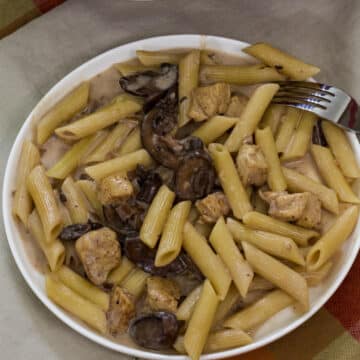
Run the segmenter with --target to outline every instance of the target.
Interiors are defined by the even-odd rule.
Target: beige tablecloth
[[[0,170],[4,168],[9,151],[17,133],[27,115],[44,94],[59,80],[70,71],[85,61],[110,48],[135,40],[156,35],[183,33],[213,34],[235,38],[250,42],[265,41],[275,44],[304,59],[321,67],[320,79],[344,88],[360,100],[360,72],[358,68],[360,55],[360,0],[283,0],[279,1],[263,0],[188,0],[176,1],[156,0],[152,1],[68,0],[63,4],[0,41]],[[128,359],[126,357],[110,351],[92,343],[69,329],[44,308],[25,283],[16,267],[9,250],[1,222],[0,263],[0,359],[75,359],[79,360],[106,359]],[[315,359],[359,359],[357,351],[330,352]],[[276,356],[277,359],[305,360],[300,350],[294,352],[289,349],[288,357]]]

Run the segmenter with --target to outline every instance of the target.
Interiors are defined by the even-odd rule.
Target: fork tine
[[[279,90],[279,92],[286,92],[298,94],[302,94],[310,96],[313,96],[325,99],[330,102],[334,98],[332,94],[331,96],[330,93],[326,91],[312,89],[294,86],[281,86]]]
[[[309,97],[305,95],[284,94],[284,95],[280,94],[276,94],[273,99],[272,102],[277,103],[290,102],[299,103],[310,104],[314,106],[325,110],[328,107],[324,106],[327,104],[320,104],[324,101],[321,98]]]
[[[272,101],[272,103],[276,104],[292,106],[296,107],[300,109],[311,111],[316,111],[326,110],[326,107],[317,103],[313,102],[304,101],[303,99],[299,99],[286,97],[274,97]]]
[[[276,82],[283,88],[295,88],[293,87],[299,88],[317,90],[328,93],[328,95],[335,96],[334,92],[333,87],[325,84],[310,82],[300,81],[278,81],[280,82]]]
[[[304,91],[300,89],[287,90],[280,88],[278,92],[277,92],[275,96],[297,97],[307,99],[314,99],[314,101],[321,102],[329,103],[332,101],[328,98],[323,96],[317,92],[312,92]]]

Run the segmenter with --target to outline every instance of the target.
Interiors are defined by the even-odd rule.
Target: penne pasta
[[[296,127],[300,119],[301,114],[301,110],[291,107],[287,107],[285,114],[281,118],[281,122],[277,133],[275,139],[276,148],[278,153],[283,154],[286,150],[293,136]]]
[[[267,182],[271,190],[276,191],[282,191],[286,190],[287,184],[282,171],[273,136],[270,127],[267,127],[263,129],[257,129],[255,133],[256,144],[260,147],[265,157],[268,167]]]
[[[286,180],[287,184],[289,190],[293,192],[310,192],[317,196],[321,202],[323,207],[334,214],[338,214],[339,210],[339,205],[337,197],[335,191],[291,169],[282,166],[282,170]]]
[[[317,74],[321,70],[317,67],[306,63],[274,47],[266,43],[257,43],[242,50],[246,53],[253,56],[264,63],[279,70],[282,73],[294,80],[305,80]]]
[[[78,185],[74,181],[71,177],[67,177],[62,184],[61,189],[66,199],[65,205],[69,212],[73,223],[76,224],[80,223],[81,224],[87,223],[89,219],[89,212],[86,203],[86,201]]]
[[[55,271],[59,269],[62,265],[64,261],[65,257],[65,249],[63,244],[57,239],[53,240],[50,244],[46,240],[45,235],[41,221],[39,216],[36,210],[32,210],[34,211],[29,215],[28,220],[28,226],[30,233],[37,243],[41,249],[45,256],[49,265],[51,271]]]
[[[120,147],[118,151],[116,151],[116,155],[120,156],[137,151],[143,147],[142,144],[141,138],[140,129],[139,127],[134,128],[131,132],[123,142]]]
[[[121,264],[111,271],[107,279],[108,282],[112,284],[120,284],[125,278],[135,267],[135,266],[129,259],[124,256],[123,255],[121,262]]]
[[[235,117],[221,116],[214,116],[205,122],[191,134],[199,138],[206,144],[213,142],[217,139],[221,137],[224,133],[235,125],[240,118]]]
[[[27,178],[27,188],[34,202],[42,223],[45,235],[46,242],[49,243],[53,241],[57,237],[61,230],[62,226],[62,218],[53,190],[42,165],[37,165],[30,173]]]
[[[136,54],[138,58],[141,63],[142,64],[146,66],[157,66],[162,64],[163,63],[174,64],[178,64],[180,61],[185,55],[184,53],[171,53],[163,51],[152,51],[138,50],[137,49]]]
[[[56,273],[62,283],[69,288],[85,299],[89,300],[92,303],[99,306],[102,310],[107,311],[109,307],[110,298],[108,294],[97,287],[82,277],[66,266],[62,266]]]
[[[58,136],[66,140],[74,141],[93,134],[117,122],[122,119],[135,113],[141,110],[142,106],[140,99],[122,94],[117,97],[109,104],[88,115],[85,116],[80,119],[65,126],[56,129],[55,132]]]
[[[225,298],[230,286],[231,280],[230,275],[221,260],[216,255],[208,244],[205,238],[200,234],[196,230],[188,221],[184,226],[183,241],[183,247],[198,267],[204,276],[208,278],[212,284],[220,300]]]
[[[240,85],[251,85],[261,83],[266,83],[268,82],[285,80],[285,77],[272,68],[261,64],[254,65],[202,65],[200,71],[202,79],[203,78],[206,80],[216,82],[223,82],[235,84]]]
[[[39,164],[40,160],[40,155],[39,151],[34,144],[30,141],[26,140],[22,146],[18,167],[19,170],[16,181],[16,189],[13,202],[12,211],[13,215],[23,223],[26,228],[27,226],[27,221],[30,214],[33,208],[33,203],[30,195],[27,188],[26,181],[27,177],[35,166]]]
[[[141,294],[145,288],[147,278],[151,275],[149,274],[144,272],[138,268],[134,268],[120,283],[120,286],[125,289],[136,298],[138,298]]]
[[[184,336],[184,346],[187,353],[190,356],[191,360],[197,360],[199,359],[205,345],[219,301],[217,296],[209,280],[205,280],[198,302],[196,304]]]
[[[265,232],[270,232],[284,236],[292,239],[300,246],[307,246],[310,240],[315,239],[319,237],[319,233],[316,231],[303,228],[271,217],[257,212],[249,212],[245,214],[242,220],[244,224],[255,230],[261,230]]]
[[[114,129],[110,131],[104,141],[85,159],[84,158],[86,164],[90,163],[99,162],[106,160],[108,155],[115,149],[121,145],[127,138],[129,134],[134,128],[136,125],[136,121],[129,121],[125,120],[119,122]]]
[[[96,184],[94,181],[88,180],[77,180],[76,183],[78,187],[84,195],[94,211],[95,211],[96,215],[101,219],[103,218],[103,207],[98,197],[98,193]]]
[[[71,119],[74,115],[78,113],[85,108],[88,102],[90,87],[90,83],[86,81],[76,88],[62,99],[48,112],[42,117],[38,125],[36,130],[37,134],[37,144],[42,145],[52,134],[57,127],[63,123]]]
[[[209,151],[214,163],[214,165],[225,194],[228,200],[235,217],[240,219],[248,212],[252,210],[252,207],[247,193],[240,179],[234,163],[228,150],[224,145],[214,143],[209,145]]]
[[[119,64],[114,64],[114,66],[119,72],[122,76],[127,76],[135,74],[140,72],[151,71],[157,71],[159,67],[155,66],[146,66],[142,64],[133,64],[121,63],[117,63]]]
[[[307,269],[310,271],[316,271],[330,259],[352,232],[358,220],[359,212],[359,208],[356,206],[351,206],[344,211],[335,221],[334,225],[313,245],[306,258]]]
[[[274,256],[288,260],[300,265],[305,265],[305,260],[295,242],[291,238],[282,236],[280,235],[262,231],[250,229],[233,219],[229,218],[227,220],[227,226],[235,240],[239,243],[245,241],[252,244],[265,252]]]
[[[137,165],[142,165],[147,166],[151,165],[153,161],[151,157],[146,150],[142,149],[128,154],[94,165],[85,168],[85,172],[96,181],[99,181],[103,178],[111,175],[116,173],[127,172],[135,169]]]
[[[48,274],[45,278],[45,284],[47,296],[58,305],[60,306],[83,321],[103,334],[105,334],[107,329],[107,325],[105,312],[98,306],[85,299],[65,285],[53,274]]]
[[[242,246],[245,253],[245,257],[252,267],[255,272],[292,296],[307,310],[309,307],[309,297],[307,283],[303,277],[293,270],[279,261],[250,244],[250,243],[243,241]]]
[[[190,211],[191,205],[191,201],[184,201],[180,202],[172,208],[166,221],[156,254],[155,261],[155,266],[159,267],[164,266],[168,264],[174,260],[179,254],[181,250],[183,238],[183,228],[188,217]]]
[[[327,276],[330,272],[333,266],[333,261],[330,260],[323,265],[317,270],[313,271],[308,271],[302,267],[296,268],[294,269],[297,271],[304,277],[309,287],[315,287],[319,285]]]
[[[223,217],[220,217],[213,229],[210,235],[209,241],[222,260],[229,270],[231,276],[236,286],[242,297],[246,296],[251,282],[254,276],[253,270],[248,263],[243,257],[236,245],[232,236],[224,221]]]
[[[195,306],[200,296],[202,288],[202,285],[199,285],[191,291],[179,306],[177,310],[176,315],[178,320],[188,321],[189,320],[191,316]]]
[[[306,153],[308,149],[311,142],[312,134],[314,125],[317,118],[315,114],[305,111],[301,112],[301,117],[298,126],[295,131],[292,139],[288,147],[281,157],[281,161],[287,161],[296,160],[302,158]]]
[[[178,81],[179,85],[178,89],[179,107],[179,127],[183,126],[191,120],[188,115],[188,111],[190,106],[191,94],[194,89],[198,86],[199,77],[200,55],[200,50],[193,50],[183,57],[181,59],[179,62],[179,75]]]
[[[163,230],[169,215],[173,203],[175,199],[175,193],[170,190],[166,185],[162,185],[155,196],[147,212],[140,230],[140,238],[145,244],[151,248],[154,248],[156,245],[159,237]],[[166,235],[168,238],[169,234]],[[170,230],[168,228],[167,232]]]
[[[336,160],[338,165],[342,171],[345,177],[352,178],[360,178],[360,170],[356,159],[354,153],[345,133],[342,129],[337,126],[326,121],[321,122],[321,126],[327,142]]]
[[[267,108],[259,125],[261,129],[266,127],[269,126],[274,137],[277,132],[278,129],[281,121],[282,116],[284,115],[286,111],[286,107],[282,105],[276,104],[270,104],[268,108]]]
[[[70,150],[66,152],[62,158],[48,170],[47,169],[46,175],[53,178],[60,179],[65,179],[71,172],[75,170],[80,163],[80,161],[88,150],[91,144],[94,139],[95,135],[93,135],[82,139],[73,145]]]
[[[338,196],[340,201],[352,203],[360,204],[360,200],[355,194],[348,183],[345,178],[336,164],[334,159],[329,149],[325,147],[318,145],[311,145],[311,153],[322,177],[325,181],[328,186],[336,192]]]
[[[231,316],[224,322],[223,326],[230,328],[237,329],[241,329],[244,331],[252,330],[266,321],[277,313],[294,303],[296,300],[281,290],[274,290],[266,295],[255,303]]]
[[[209,334],[204,350],[208,352],[213,352],[246,345],[252,342],[252,339],[247,333],[240,329],[223,329],[225,330],[220,330],[216,332]]]
[[[253,134],[265,112],[273,97],[280,87],[276,84],[265,84],[256,89],[250,98],[237,123],[225,143],[226,148],[231,152],[235,152],[238,151],[242,144],[244,139]]]

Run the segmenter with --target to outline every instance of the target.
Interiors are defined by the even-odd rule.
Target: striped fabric
[[[58,5],[64,2],[66,0],[0,0],[0,39],[16,30],[28,22],[53,8]]]
[[[359,255],[347,278],[335,294],[321,310],[307,322],[295,331],[276,342],[265,347],[247,354],[230,358],[230,360],[360,360],[360,257]],[[66,0],[0,0],[0,38],[4,37],[31,20],[65,1]]]

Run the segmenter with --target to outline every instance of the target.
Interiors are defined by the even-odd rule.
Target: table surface
[[[356,0],[304,0],[300,1],[236,0],[184,0],[180,2],[159,0],[150,1],[70,0],[0,41],[0,147],[0,169],[4,169],[9,152],[17,133],[28,114],[45,93],[66,74],[87,60],[104,51],[122,44],[139,39],[159,35],[184,33],[220,35],[250,42],[265,41],[278,46],[322,68],[319,79],[343,88],[360,100],[360,74],[357,61],[360,57],[360,1]],[[94,344],[71,330],[53,316],[37,299],[23,280],[9,251],[2,221],[0,227],[0,286],[2,290],[0,312],[0,359],[67,359],[88,360],[101,358],[123,360],[129,358]],[[336,356],[337,360],[346,358]]]

